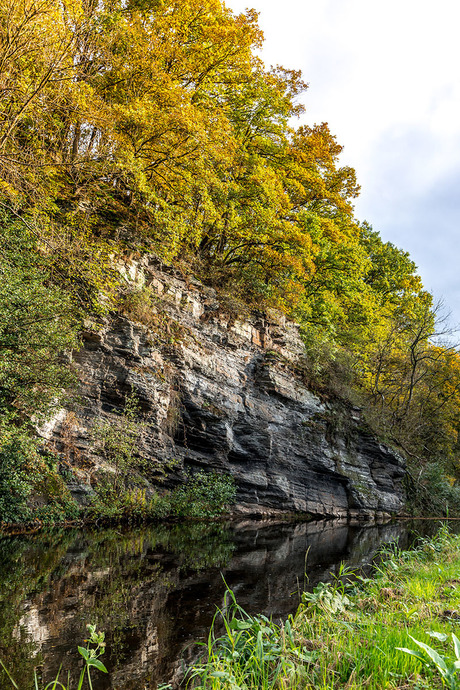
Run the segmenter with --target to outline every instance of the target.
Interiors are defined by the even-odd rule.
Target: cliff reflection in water
[[[223,576],[245,610],[282,619],[297,608],[299,589],[329,578],[343,560],[353,567],[369,561],[382,543],[399,539],[401,547],[407,544],[407,527],[397,524],[356,529],[333,521],[295,524],[245,521],[231,527],[200,524],[153,527],[141,530],[65,531],[26,537],[11,537],[0,540],[0,657],[24,687],[32,687],[33,667],[42,662],[48,679],[55,675],[61,663],[75,677],[78,673],[79,662],[76,646],[85,637],[85,623],[92,622],[107,633],[108,652],[103,659],[109,670],[108,677],[98,674],[96,688],[123,688],[156,687],[156,681],[176,681],[181,675],[181,659],[189,661],[199,654],[195,642],[205,637],[217,606],[221,605],[225,588]],[[0,674],[0,688],[9,687],[4,674]]]

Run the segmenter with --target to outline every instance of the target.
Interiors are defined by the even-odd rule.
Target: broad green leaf
[[[404,648],[396,647],[397,650],[407,653],[419,659],[421,662],[426,663],[426,659],[420,653],[415,650]]]
[[[252,628],[253,626],[253,622],[243,621],[235,618],[233,619],[232,619],[229,625],[232,630],[248,630]]]
[[[411,636],[409,636],[419,647],[425,651],[438,667],[442,671],[447,673],[448,669],[444,659],[438,652],[424,643],[417,640]]]
[[[88,663],[88,666],[92,666],[105,673],[107,673],[107,670],[103,663],[98,659],[89,659],[87,663]]]
[[[460,661],[460,641],[454,633],[452,633],[453,644],[455,653],[458,661],[459,659]]]
[[[87,649],[80,646],[78,646],[78,651],[80,654],[85,660],[87,662],[90,656],[89,652]]]
[[[427,633],[429,636],[439,640],[439,641],[444,642],[448,637],[448,635],[444,633],[436,632],[427,632]]]

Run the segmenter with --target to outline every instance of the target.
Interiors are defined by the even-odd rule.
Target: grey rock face
[[[58,450],[76,467],[82,482],[90,483],[91,476],[104,462],[94,454],[92,427],[97,419],[113,420],[120,415],[126,393],[135,391],[147,422],[138,450],[150,465],[149,481],[154,483],[158,466],[165,462],[176,465],[169,482],[179,482],[183,468],[213,470],[233,475],[238,487],[237,512],[264,515],[300,511],[322,516],[368,518],[401,511],[404,499],[402,481],[405,472],[403,459],[373,437],[363,423],[358,409],[324,401],[307,389],[298,372],[303,350],[297,326],[279,316],[251,315],[244,319],[232,316],[228,308],[220,305],[213,290],[161,272],[154,264],[141,267],[143,283],[149,285],[154,297],[150,327],[118,315],[107,319],[101,329],[84,333],[84,348],[74,356],[81,378],[80,407],[64,416],[61,412],[46,430]]]

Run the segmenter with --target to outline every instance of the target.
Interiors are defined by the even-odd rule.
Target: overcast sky
[[[344,147],[340,162],[355,167],[362,190],[355,207],[358,220],[368,220],[383,238],[408,251],[419,268],[425,287],[444,300],[456,324],[460,322],[460,143],[460,3],[456,0],[300,0],[226,0],[227,6],[237,12],[253,6],[260,14],[259,20],[266,39],[262,56],[267,65],[277,64],[301,70],[310,87],[304,98],[306,109],[301,121],[310,124],[328,122],[332,132]]]

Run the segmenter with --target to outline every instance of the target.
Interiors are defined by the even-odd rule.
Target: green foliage
[[[398,647],[397,649],[407,653],[415,657],[424,663],[426,662],[426,656],[432,662],[443,679],[443,683],[451,690],[457,690],[460,686],[460,678],[457,676],[460,669],[460,642],[454,633],[451,633],[455,655],[455,660],[449,659],[428,645],[416,639],[409,635],[409,638],[426,654],[424,655],[416,650]],[[429,632],[428,634],[433,638],[442,642],[446,641],[448,637],[446,634],[437,632]]]
[[[179,517],[214,518],[222,514],[234,501],[236,494],[235,482],[232,477],[214,472],[210,473],[200,471],[188,476],[185,483],[173,491],[170,497],[172,513]]]
[[[19,427],[4,418],[0,422],[0,523],[19,523],[33,520],[43,524],[51,524],[79,517],[79,510],[62,478],[54,466],[52,460],[44,455],[39,442],[32,436],[28,426]]]
[[[39,451],[40,445],[33,437],[32,423],[41,423],[51,416],[63,403],[66,391],[75,381],[71,368],[63,362],[63,354],[78,346],[76,313],[71,297],[53,283],[52,263],[38,249],[37,239],[25,225],[1,210],[0,215],[0,429],[0,522],[15,522],[36,518],[48,520],[52,518],[53,509],[46,498],[40,512],[33,512],[28,498],[40,483],[48,483],[48,489],[52,489],[51,473]],[[59,505],[63,493],[70,508],[71,502],[62,483],[56,475],[57,485],[54,492]],[[56,513],[62,518],[63,512],[58,509]],[[48,496],[53,504],[55,498]]]
[[[416,477],[408,476],[407,481],[408,507],[413,514],[432,515],[440,515],[454,517],[460,517],[460,488],[454,478],[446,474],[446,463],[431,462],[426,464],[422,470],[418,470]]]
[[[404,552],[397,548],[389,548],[382,553],[382,560],[370,578],[341,571],[330,585],[323,583],[312,592],[303,594],[303,600],[296,614],[280,626],[262,616],[250,616],[239,607],[232,592],[227,591],[222,612],[218,611],[208,638],[204,658],[189,671],[189,687],[216,690],[233,690],[237,688],[283,688],[287,690],[310,688],[321,690],[353,688],[357,690],[389,690],[400,687],[417,689],[438,687],[435,668],[450,688],[458,688],[457,672],[460,646],[454,632],[455,620],[449,620],[444,613],[447,607],[454,609],[459,605],[459,592],[456,586],[459,563],[459,539],[443,527],[434,538],[421,541],[417,549]],[[430,636],[443,644],[450,636],[454,643],[455,660],[419,640],[427,626],[435,630]],[[424,653],[406,648],[409,640],[415,642]],[[395,654],[395,650],[401,648],[409,654]]]
[[[26,503],[34,485],[33,476],[34,471],[39,465],[36,444],[26,429],[19,428],[10,423],[4,418],[0,423],[0,522],[11,523],[25,521],[31,518],[31,511]]]
[[[231,477],[214,473],[199,472],[188,477],[185,483],[170,491],[147,493],[146,489],[119,485],[116,493],[114,489],[113,477],[105,475],[100,481],[88,512],[91,517],[109,521],[127,520],[132,521],[142,521],[172,518],[217,518],[228,510],[234,500],[236,493],[235,483]]]
[[[150,286],[129,292],[122,297],[120,308],[123,314],[133,321],[142,323],[150,327],[156,325],[156,310],[154,305],[155,299],[155,295],[151,287]]]
[[[99,520],[114,521],[127,520],[137,522],[164,516],[166,511],[162,510],[162,502],[155,496],[147,497],[145,488],[129,488],[120,486],[118,491],[114,491],[113,477],[107,474],[99,478],[99,482],[96,488],[95,494],[87,511],[87,516]]]
[[[0,211],[0,414],[21,419],[33,417],[36,421],[45,418],[58,408],[63,398],[62,391],[74,382],[69,366],[63,365],[62,354],[78,347],[76,310],[69,295],[52,283],[52,267],[48,259],[39,253],[36,238],[31,235],[25,226]]]
[[[2,29],[15,44],[4,65],[9,94],[3,105],[0,144],[9,155],[4,167],[3,195],[13,207],[20,199],[29,211],[42,219],[41,236],[71,265],[76,284],[92,293],[82,299],[88,305],[95,290],[114,291],[109,257],[128,248],[140,253],[152,248],[165,260],[187,261],[203,277],[247,300],[278,306],[308,323],[319,325],[331,335],[339,331],[343,338],[372,319],[374,293],[392,288],[395,295],[401,281],[382,278],[384,272],[406,273],[410,266],[384,260],[370,230],[363,231],[353,217],[352,201],[360,191],[353,168],[338,165],[342,148],[325,123],[293,129],[290,122],[304,111],[297,98],[307,87],[300,72],[279,67],[267,70],[255,54],[263,39],[254,10],[236,16],[219,0],[163,0],[153,3],[102,2],[89,7],[77,0],[64,9],[57,0],[49,0],[37,9],[31,0],[7,1],[0,15]],[[60,271],[70,273],[60,258]]]
[[[78,649],[79,654],[83,657],[85,664],[82,670],[78,684],[77,690],[81,690],[86,674],[87,676],[89,688],[92,688],[90,670],[94,668],[107,674],[107,670],[99,658],[105,651],[105,634],[102,632],[96,632],[96,625],[87,624],[89,636],[86,642],[86,647],[79,646]]]
[[[349,598],[342,592],[328,583],[321,582],[314,588],[313,592],[302,592],[302,603],[312,607],[316,607],[325,612],[333,615],[344,612],[351,603]]]
[[[251,616],[238,605],[234,593],[227,588],[224,598],[224,605],[215,615],[206,646],[207,662],[202,664],[196,664],[189,673],[189,685],[197,690],[225,688],[258,688],[262,690],[271,690],[280,687],[284,687],[288,678],[290,683],[289,687],[296,687],[297,683],[305,678],[304,668],[306,663],[313,663],[318,656],[318,652],[309,652],[295,639],[291,617],[283,624],[278,625],[263,615]],[[225,632],[222,636],[217,635],[218,626],[223,624]]]
[[[72,497],[63,477],[56,467],[56,459],[52,456],[43,456],[43,451],[41,454],[41,463],[33,487],[31,499],[36,500],[34,505],[31,500],[31,512],[34,520],[46,525],[64,522],[70,520],[78,520],[81,516],[82,512],[80,507]]]

